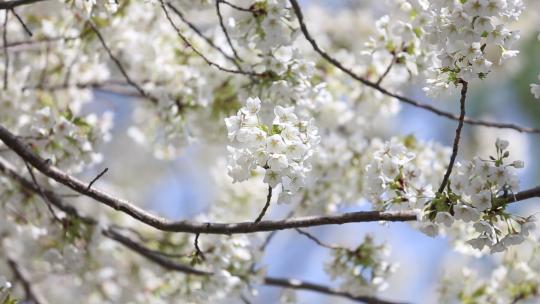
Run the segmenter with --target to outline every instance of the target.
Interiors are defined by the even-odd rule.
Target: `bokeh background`
[[[88,106],[87,111],[115,111],[114,140],[101,147],[104,157],[104,166],[109,168],[109,173],[102,179],[123,189],[128,198],[148,203],[145,207],[173,219],[191,218],[205,209],[215,196],[215,185],[208,165],[212,156],[202,147],[194,145],[187,147],[179,158],[173,161],[157,161],[149,149],[143,149],[127,136],[127,129],[131,124],[135,101],[131,98],[95,90],[95,101]],[[308,230],[324,242],[338,244],[359,244],[367,233],[374,235],[377,242],[388,242],[391,246],[390,260],[398,262],[401,266],[391,279],[389,288],[379,295],[386,299],[418,303],[437,303],[436,296],[439,281],[445,270],[467,264],[487,275],[497,257],[466,257],[454,251],[444,237],[430,238],[402,223],[383,225],[376,223],[365,223],[313,228]],[[537,0],[529,1],[525,18],[514,26],[523,30],[518,49],[522,50],[518,58],[510,60],[504,69],[495,69],[485,81],[471,83],[467,110],[469,116],[507,122],[533,127],[540,127],[540,101],[533,99],[528,84],[538,81],[540,70],[540,42],[537,38],[540,27],[538,23],[540,11]],[[338,41],[345,47],[352,47],[345,40],[357,31],[361,38],[375,18],[384,13],[384,1],[302,1],[308,25],[315,32],[328,31],[329,37],[317,37],[327,44]],[[268,265],[268,275],[297,278],[334,286],[322,267],[329,256],[329,251],[293,231],[282,231],[277,234],[268,247],[263,262]],[[526,166],[521,172],[522,190],[540,184],[540,167],[536,158],[540,156],[540,135],[521,134],[515,131],[465,126],[459,159],[469,159],[475,155],[487,156],[494,151],[495,138],[509,139],[512,159],[524,159]],[[399,116],[391,122],[387,132],[398,136],[412,134],[422,140],[433,140],[451,146],[456,122],[441,118],[423,110],[403,105]],[[405,95],[453,112],[457,109],[457,92],[435,101],[426,97],[422,90],[422,83],[417,83],[404,90]],[[308,292],[298,292],[299,303],[349,303],[349,300]],[[513,213],[524,215],[540,212],[540,201],[534,199],[511,206]],[[260,295],[254,303],[274,303],[278,301],[280,290],[269,287],[259,287]],[[285,207],[273,206],[268,218],[281,219],[287,212]],[[342,211],[369,209],[369,204],[365,205]],[[99,169],[85,173],[90,177],[95,176]]]

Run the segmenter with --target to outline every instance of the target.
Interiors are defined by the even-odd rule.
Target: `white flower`
[[[505,247],[509,247],[509,246],[521,244],[524,240],[524,238],[522,235],[518,234],[508,234],[502,239],[501,239],[500,243],[502,243]]]
[[[294,107],[289,107],[275,106],[277,107],[273,110],[276,116],[273,123],[276,124],[295,124],[298,120],[297,116],[294,113]]]
[[[246,106],[244,111],[248,113],[245,114],[249,114],[253,115],[258,113],[260,109],[261,105],[261,100],[257,97],[254,98],[250,97],[249,97],[246,102]]]
[[[300,176],[296,176],[293,178],[288,177],[290,176],[284,176],[282,179],[283,190],[294,193],[298,191],[304,184],[304,179]]]
[[[480,237],[473,239],[467,241],[467,243],[471,245],[472,247],[476,249],[481,250],[486,246],[491,246],[492,244],[492,243],[491,239],[486,236],[480,236]]]
[[[480,218],[480,213],[475,209],[463,204],[459,204],[454,207],[454,217],[465,222],[469,222],[476,221]]]
[[[524,161],[520,160],[517,160],[513,162],[512,165],[513,167],[518,169],[523,168],[524,168]]]
[[[276,134],[267,138],[266,144],[267,146],[267,151],[270,153],[282,153],[284,150],[286,146],[281,135],[277,134]]]
[[[505,251],[507,247],[501,242],[499,242],[492,246],[490,252],[492,253],[496,253]]]
[[[439,212],[436,214],[435,221],[436,223],[446,225],[444,226],[451,227],[452,225],[454,220],[451,214],[447,212]]]
[[[431,237],[434,237],[438,235],[439,231],[439,226],[434,223],[427,221],[421,223],[420,231],[427,235]]]
[[[487,237],[492,238],[495,233],[495,231],[493,227],[489,222],[481,220],[481,221],[475,223],[473,226],[477,232],[488,235],[487,236]]]
[[[241,125],[241,120],[240,118],[236,116],[232,116],[232,117],[225,118],[225,122],[228,132],[228,136],[229,140],[233,140],[235,138],[236,132],[240,129]]]
[[[476,194],[472,195],[471,199],[472,203],[473,206],[480,211],[483,211],[492,207],[491,199],[492,195],[490,190],[483,190]]]
[[[285,154],[286,154],[288,158],[296,160],[302,159],[307,152],[308,150],[306,146],[302,143],[298,141],[296,141],[287,145],[285,149]]]
[[[536,228],[536,222],[535,224],[536,218],[533,216],[529,216],[526,220],[525,222],[521,223],[521,229],[520,233],[525,236],[528,236],[530,232]]]
[[[450,186],[453,192],[459,195],[463,194],[466,189],[470,185],[468,176],[467,176],[463,174],[458,174],[460,175],[455,175],[451,177],[451,181]]]
[[[274,188],[281,182],[281,178],[280,174],[272,170],[266,170],[265,176],[264,178],[264,182],[268,184],[273,188]]]
[[[268,165],[270,169],[277,172],[282,170],[288,167],[288,163],[286,155],[274,153],[269,156],[268,161]]]
[[[497,138],[495,145],[499,150],[503,150],[503,151],[507,149],[509,145],[509,142],[506,140],[504,140]]]

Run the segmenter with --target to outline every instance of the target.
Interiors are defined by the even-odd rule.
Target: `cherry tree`
[[[504,121],[513,117],[468,116],[465,111],[475,103],[473,91],[485,83],[500,81],[515,68],[524,37],[537,37],[540,7],[536,0],[412,0],[360,1],[350,9],[318,9],[316,3],[294,0],[92,0],[8,0],[0,2],[2,33],[0,121],[0,303],[113,303],[235,303],[272,302],[259,296],[261,285],[281,289],[281,303],[303,302],[296,292],[302,290],[365,303],[397,303],[403,301],[384,290],[401,268],[389,257],[390,245],[373,234],[356,235],[352,244],[322,240],[309,230],[315,226],[338,230],[342,224],[378,222],[386,226],[405,221],[420,235],[446,238],[453,249],[465,256],[493,256],[494,267],[486,277],[467,265],[439,279],[438,298],[443,303],[533,303],[540,300],[540,246],[534,213],[511,207],[540,195],[540,187],[520,189],[520,170],[526,164],[511,153],[515,135],[521,132],[535,140],[540,130]],[[216,193],[196,216],[179,218],[154,211],[151,202],[143,202],[142,190],[155,176],[154,163],[170,166],[192,148],[207,169]],[[291,229],[297,238],[306,238],[329,253],[325,264],[308,266],[324,269],[332,283],[269,275],[265,251],[275,235]],[[453,138],[450,145],[397,132],[391,126],[404,107],[453,124],[443,131]],[[462,139],[466,128],[505,134],[482,149],[468,148]],[[114,145],[135,168],[109,169],[111,162],[106,151]],[[139,151],[117,148],[124,134]],[[540,98],[540,85],[530,78],[530,96]],[[110,99],[121,99],[129,115],[111,104]],[[121,115],[129,125],[114,131]],[[152,160],[134,156],[146,151]]]

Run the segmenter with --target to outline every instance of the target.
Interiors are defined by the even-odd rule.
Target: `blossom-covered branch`
[[[170,271],[176,271],[188,274],[196,275],[211,276],[212,272],[197,269],[191,266],[178,263],[166,257],[167,255],[161,252],[150,249],[126,236],[122,234],[114,227],[100,227],[101,233],[105,236],[121,244],[127,248]],[[265,285],[287,288],[312,291],[330,295],[344,297],[354,301],[370,303],[390,304],[397,303],[379,299],[375,297],[367,296],[356,296],[340,290],[322,285],[295,279],[269,277],[265,277],[263,281]],[[90,217],[80,215],[78,211],[73,207],[64,203],[60,197],[52,191],[40,189],[31,181],[18,174],[12,166],[5,160],[0,157],[0,172],[9,177],[17,181],[21,186],[37,195],[45,195],[52,203],[57,208],[61,210],[70,216],[80,219],[91,225],[98,225],[97,221]],[[37,300],[42,297],[35,293],[27,278],[21,273],[15,261],[11,260],[7,262],[9,263],[19,279],[22,280],[26,293],[29,298],[37,303],[46,303],[46,301]]]
[[[439,116],[458,121],[460,120],[459,116],[449,112],[444,111],[432,106],[392,92],[384,88],[377,83],[371,81],[357,74],[345,66],[322,49],[311,35],[306,26],[301,8],[297,1],[298,0],[289,0],[297,17],[300,24],[300,28],[304,36],[312,46],[314,50],[330,63],[337,68],[354,79],[369,87],[370,87],[386,95],[397,99],[409,105],[423,109],[433,113]],[[520,126],[515,124],[486,121],[474,118],[464,117],[463,121],[468,124],[489,127],[505,129],[511,129],[519,132],[528,133],[540,133],[540,129]]]
[[[46,160],[33,153],[24,143],[2,126],[0,126],[0,139],[18,155],[45,175],[81,194],[85,195],[112,208],[127,214],[140,221],[157,229],[165,231],[216,234],[226,234],[249,233],[325,225],[379,221],[409,221],[416,220],[417,215],[413,212],[384,212],[376,211],[352,212],[339,215],[312,217],[289,219],[281,221],[262,221],[255,223],[249,222],[225,224],[219,223],[195,223],[188,221],[171,221],[148,212],[125,200],[117,198],[109,194],[93,188],[89,189],[87,184],[53,166]]]

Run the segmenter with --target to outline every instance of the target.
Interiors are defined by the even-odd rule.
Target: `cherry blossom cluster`
[[[354,295],[370,295],[382,291],[388,287],[386,280],[389,276],[395,272],[398,264],[390,264],[384,259],[389,253],[389,248],[384,244],[380,245],[376,244],[371,236],[367,235],[362,243],[354,250],[346,248],[337,248],[332,250],[332,260],[325,265],[325,269],[332,279],[340,282],[340,288]]]
[[[457,164],[455,167],[449,182],[449,186],[443,194],[438,194],[425,208],[424,222],[421,230],[428,235],[433,236],[438,234],[439,226],[451,227],[455,221],[459,221],[472,224],[477,233],[475,237],[467,241],[472,247],[481,250],[485,247],[490,248],[491,252],[497,252],[504,251],[507,247],[521,243],[524,239],[535,226],[535,220],[533,216],[526,218],[515,217],[505,211],[506,205],[512,201],[513,194],[519,190],[518,179],[512,168],[523,168],[524,162],[519,160],[508,163],[507,159],[510,155],[508,148],[508,141],[498,139],[495,144],[496,156],[491,156],[487,159],[476,158],[465,165]]]
[[[387,62],[406,70],[411,75],[417,75],[419,70],[426,72],[428,86],[424,89],[430,94],[436,95],[453,84],[457,84],[460,79],[467,81],[474,79],[484,79],[491,70],[494,58],[490,53],[499,52],[498,64],[509,58],[516,56],[519,52],[512,49],[512,45],[519,37],[519,33],[508,29],[504,22],[517,20],[525,6],[521,0],[488,0],[442,1],[431,2],[420,0],[394,0],[391,6],[390,14],[382,16],[376,23],[377,31],[366,46]]]
[[[489,272],[489,276],[485,277],[477,270],[468,267],[462,268],[457,266],[454,271],[447,272],[444,278],[440,283],[440,291],[439,300],[445,303],[460,302],[489,303],[509,303],[522,301],[526,303],[537,303],[540,299],[540,293],[538,289],[540,282],[540,261],[538,253],[540,249],[537,238],[532,237],[525,240],[524,246],[517,247],[505,253],[501,264]]]
[[[289,8],[290,6],[289,2],[285,0],[258,0],[253,2],[249,7],[250,12],[238,12],[236,17],[230,19],[228,24],[231,29],[231,33],[235,40],[249,47],[253,47],[259,49],[264,52],[269,52],[281,46],[290,45],[294,38],[294,31],[289,30],[294,18],[292,13]]]
[[[118,107],[133,112],[133,124],[126,132],[144,147],[152,148],[157,159],[175,160],[187,147],[204,150],[205,166],[212,167],[217,188],[207,209],[193,218],[198,222],[251,222],[260,211],[260,203],[267,195],[267,185],[281,188],[279,202],[287,202],[294,216],[339,213],[339,209],[370,201],[374,210],[416,210],[422,219],[420,230],[431,236],[446,233],[456,238],[455,244],[477,255],[502,251],[510,253],[530,243],[535,217],[518,217],[506,211],[519,185],[513,169],[524,167],[521,161],[508,162],[507,142],[498,140],[496,156],[455,165],[447,188],[441,193],[435,192],[446,170],[451,149],[435,143],[418,141],[412,135],[397,139],[389,134],[400,108],[398,100],[357,82],[318,55],[301,36],[294,11],[287,0],[250,0],[217,2],[223,16],[216,17],[216,1],[163,1],[169,21],[159,1],[70,0],[64,3],[26,5],[15,9],[34,34],[30,38],[11,11],[4,30],[8,41],[0,61],[0,75],[7,76],[0,98],[0,123],[40,155],[63,170],[76,174],[101,159],[96,149],[111,136],[112,114],[86,114],[117,107],[89,88],[137,98]],[[3,276],[7,259],[17,260],[38,292],[54,303],[80,297],[89,303],[168,303],[182,300],[195,303],[247,301],[256,295],[255,285],[263,284],[267,266],[262,259],[266,233],[227,236],[157,232],[118,212],[92,204],[74,204],[75,208],[95,217],[100,224],[88,225],[58,210],[52,215],[43,199],[6,176],[0,176],[0,272]],[[483,79],[497,62],[516,55],[511,43],[520,36],[507,23],[519,17],[524,6],[521,0],[391,0],[387,13],[374,24],[370,5],[382,9],[380,4],[367,1],[358,10],[305,12],[306,24],[321,47],[353,72],[391,92],[398,92],[404,85],[419,80],[418,74],[428,70],[430,93],[464,80]],[[360,296],[373,295],[384,289],[396,266],[385,261],[388,249],[368,236],[356,249],[336,248],[325,268],[343,291]],[[538,258],[506,259],[489,281],[481,280],[441,292],[461,301],[509,303],[538,296]],[[109,223],[119,224],[119,230],[164,258],[214,274],[206,277],[165,270],[100,233]],[[0,277],[0,303],[9,302],[10,293],[21,296],[21,288],[12,289],[7,281],[21,284],[8,268],[8,278]],[[61,195],[67,204],[78,199],[35,171],[39,185]],[[2,156],[25,170],[24,163],[1,145]],[[92,21],[104,37],[108,51],[88,25]],[[283,303],[297,302],[289,289],[280,297]],[[531,93],[540,98],[540,85],[532,84]],[[65,288],[48,288],[55,283]],[[26,169],[22,176],[31,180]],[[140,191],[127,194],[140,197]],[[229,153],[222,153],[227,143]]]
[[[235,182],[243,181],[251,177],[252,171],[260,167],[266,169],[264,182],[274,188],[280,183],[284,190],[280,195],[282,201],[303,187],[306,174],[311,168],[309,161],[319,141],[317,130],[311,121],[300,120],[294,112],[294,107],[275,106],[274,111],[274,118],[271,125],[265,124],[260,114],[261,102],[259,98],[248,98],[245,106],[240,109],[236,115],[225,119],[229,140],[235,145],[227,147],[230,153],[229,174]]]
[[[390,13],[381,17],[375,22],[376,32],[365,46],[372,50],[375,58],[384,62],[377,70],[379,75],[383,73],[388,65],[391,64],[396,68],[405,72],[405,74],[417,75],[420,70],[431,64],[432,56],[431,52],[427,48],[424,41],[426,34],[425,27],[431,19],[428,8],[428,4],[424,1],[395,0],[390,5]]]
[[[366,167],[365,188],[374,207],[379,210],[393,209],[404,210],[418,210],[423,208],[426,203],[434,197],[433,184],[437,183],[444,172],[444,164],[449,151],[444,147],[427,145],[423,147],[412,137],[407,137],[403,143],[395,138],[387,142],[376,145],[377,149],[373,153],[371,161]]]
[[[435,49],[437,55],[436,72],[435,77],[427,81],[436,87],[451,83],[457,83],[458,79],[469,81],[476,78],[483,79],[490,71],[493,64],[485,53],[489,50],[500,49],[501,53],[499,63],[518,54],[518,51],[512,49],[513,42],[520,37],[517,31],[510,31],[501,20],[516,20],[524,7],[522,1],[510,0],[468,0],[466,1],[439,1],[430,3],[428,9],[431,16],[431,22],[426,26],[427,38]]]

